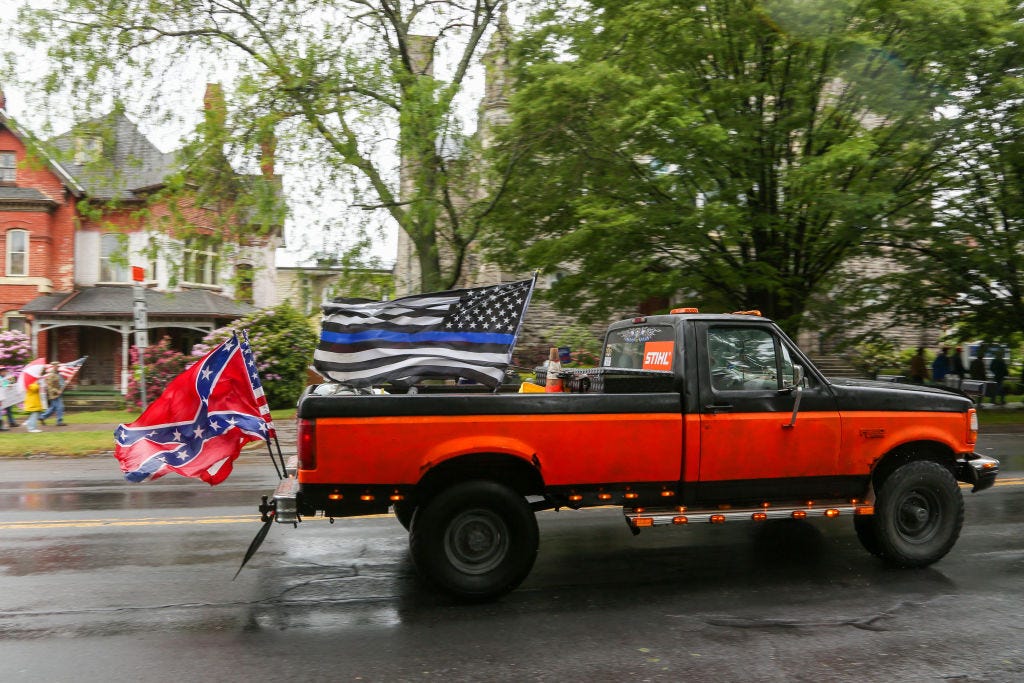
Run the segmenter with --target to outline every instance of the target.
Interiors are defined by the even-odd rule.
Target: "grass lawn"
[[[113,425],[130,422],[136,419],[140,413],[132,411],[110,411],[70,412],[65,414],[66,422],[76,425],[97,425],[97,430],[71,430],[56,428],[51,418],[42,433],[27,433],[22,426],[26,416],[16,411],[15,418],[20,426],[10,431],[0,432],[0,457],[21,457],[40,454],[72,456],[81,456],[112,451],[114,447]],[[294,417],[295,409],[272,410],[272,419],[283,422]]]

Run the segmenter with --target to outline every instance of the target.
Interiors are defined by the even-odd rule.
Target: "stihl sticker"
[[[644,348],[644,354],[642,368],[646,370],[670,371],[672,368],[672,357],[674,349],[674,341],[653,341],[645,343]]]

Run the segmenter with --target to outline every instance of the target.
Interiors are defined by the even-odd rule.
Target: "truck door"
[[[789,341],[767,324],[709,321],[696,323],[701,433],[698,497],[700,502],[760,503],[770,501],[796,501],[822,497],[827,492],[843,498],[842,482],[834,481],[840,450],[840,417],[828,384],[808,367],[796,421],[792,422],[794,403],[794,359],[798,358]]]

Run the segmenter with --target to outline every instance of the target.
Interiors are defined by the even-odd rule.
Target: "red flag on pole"
[[[246,443],[257,440],[267,440],[269,412],[263,416],[250,373],[255,374],[255,363],[250,370],[237,335],[233,336],[214,349],[171,382],[160,397],[133,423],[120,425],[115,432],[115,454],[128,481],[138,482],[156,479],[169,472],[202,479],[212,485],[218,484],[230,474],[233,463]]]

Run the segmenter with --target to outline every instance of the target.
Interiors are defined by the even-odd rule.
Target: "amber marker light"
[[[699,313],[699,309],[694,307],[683,307],[671,309],[670,314],[695,314]]]
[[[652,527],[654,523],[654,519],[650,517],[638,517],[634,519],[634,526],[638,528],[648,527]]]
[[[398,502],[404,500],[404,496],[396,493],[397,494],[392,494],[389,498],[390,501],[394,502]]]
[[[332,493],[328,495],[328,499],[331,500],[338,501],[336,500],[341,500],[343,499],[343,495],[339,493]]]
[[[792,517],[795,519],[805,519],[807,516],[807,512],[803,510],[796,510],[792,512]]]
[[[610,500],[613,496],[609,493],[599,493],[598,495],[598,499],[601,500]]]
[[[860,515],[874,515],[874,507],[865,505],[866,506],[860,506],[855,509],[855,514]]]
[[[825,510],[824,515],[829,518],[834,518],[840,516],[840,510],[833,508]]]
[[[670,490],[663,490],[660,495],[663,497],[673,497],[675,494],[675,492]]]
[[[752,514],[752,521],[764,521],[768,519],[767,513],[763,512],[756,512]]]
[[[579,502],[583,500],[583,496],[580,494],[570,494],[567,499],[571,502]]]
[[[680,525],[687,524],[689,520],[687,516],[681,515],[677,515],[672,518],[672,523],[675,525]]]
[[[639,498],[639,494],[635,492],[629,491],[631,492],[626,492],[624,495],[625,499],[631,500]]]
[[[375,497],[372,495],[368,494],[364,494],[360,496],[360,500],[364,502],[370,502],[374,501]]]
[[[710,516],[709,521],[713,524],[720,524],[725,523],[726,519],[725,515],[719,514],[714,514]]]

